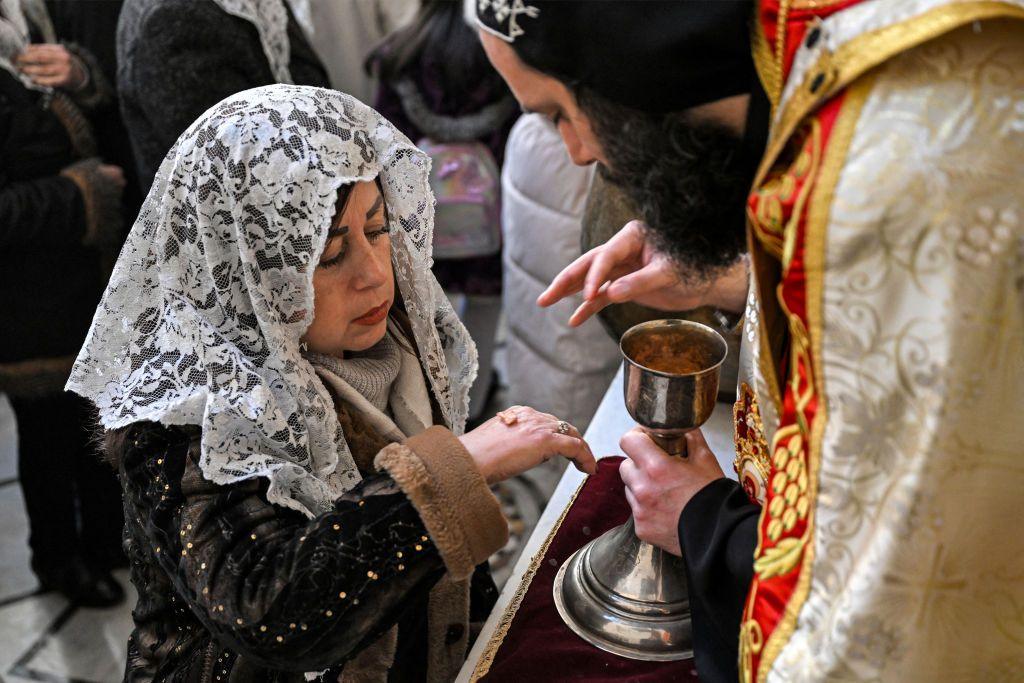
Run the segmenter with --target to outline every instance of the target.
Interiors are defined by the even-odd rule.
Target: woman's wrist
[[[480,453],[481,447],[472,431],[457,437],[470,456],[477,470],[488,485],[495,483],[492,479],[494,473],[491,466],[490,459],[484,456]]]

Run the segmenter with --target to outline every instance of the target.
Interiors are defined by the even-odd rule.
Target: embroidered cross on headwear
[[[493,12],[494,23],[487,22],[486,29],[493,34],[509,43],[514,42],[517,37],[526,33],[518,22],[519,15],[525,15],[531,18],[535,18],[540,14],[540,10],[535,6],[525,4],[523,0],[478,0],[478,16],[482,18],[483,14],[489,9]]]

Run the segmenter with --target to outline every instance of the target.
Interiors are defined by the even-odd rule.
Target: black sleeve
[[[204,479],[198,467],[198,438],[166,445],[144,435],[126,448],[120,467],[129,527],[145,538],[153,557],[175,586],[176,592],[218,641],[265,667],[296,671],[320,670],[344,663],[394,625],[414,598],[424,598],[446,569],[411,502],[388,475],[371,476],[336,501],[333,509],[310,520],[301,514],[267,502],[265,480],[257,479],[219,486]]]
[[[0,247],[5,248],[28,245],[37,247],[52,246],[67,246],[69,242],[76,244],[80,243],[86,231],[86,214],[82,198],[77,186],[71,179],[59,175],[49,176],[28,181],[6,182],[5,174],[0,170]]]
[[[679,521],[679,538],[687,573],[694,632],[694,645],[697,670],[702,682],[736,681],[740,622],[747,594],[753,575],[753,557],[757,541],[757,526],[761,507],[752,503],[738,483],[730,479],[722,478],[710,483],[694,496],[681,513]]]

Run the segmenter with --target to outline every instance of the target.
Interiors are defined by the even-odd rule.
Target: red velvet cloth
[[[604,681],[697,681],[693,660],[670,662],[647,662],[628,659],[600,650],[580,638],[564,624],[554,605],[552,591],[554,579],[560,567],[571,554],[591,540],[625,521],[630,513],[618,472],[622,457],[600,459],[597,474],[588,478],[551,542],[487,674],[481,680],[491,683],[502,682],[581,680],[598,683]]]

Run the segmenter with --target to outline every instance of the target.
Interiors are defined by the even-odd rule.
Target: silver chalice
[[[692,656],[692,635],[688,594],[682,560],[636,537],[632,516],[626,523],[608,531],[573,554],[560,568],[553,587],[555,605],[562,619],[575,633],[598,648],[628,658],[651,661],[681,660]],[[656,320],[634,326],[624,334],[619,345],[623,356],[625,406],[630,415],[666,453],[685,457],[685,434],[705,423],[713,411],[718,391],[720,368],[727,354],[727,342],[716,332],[703,324],[680,320]]]

